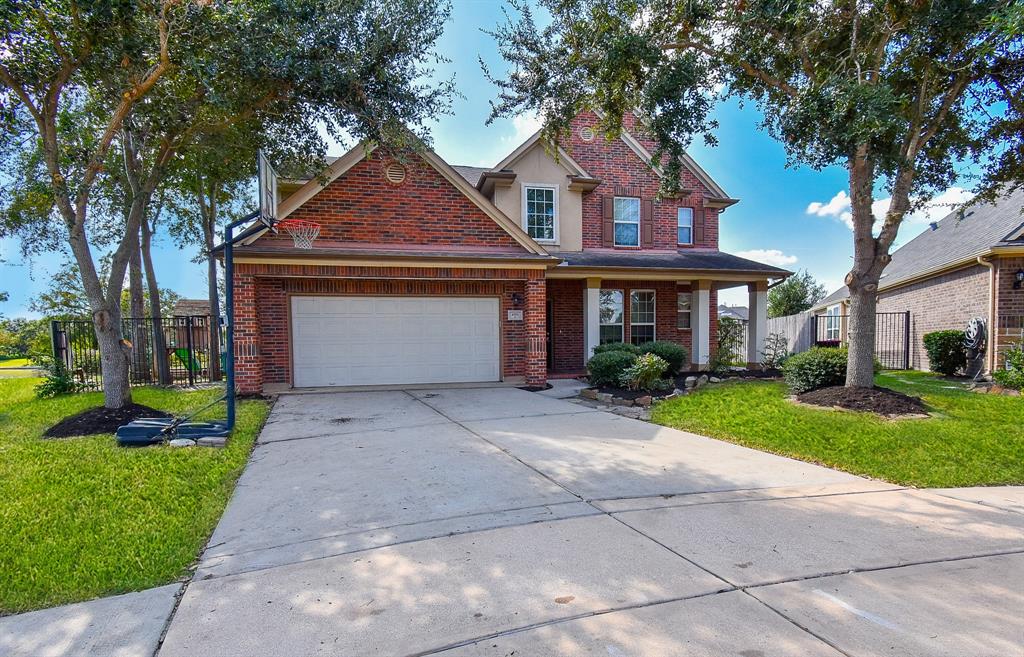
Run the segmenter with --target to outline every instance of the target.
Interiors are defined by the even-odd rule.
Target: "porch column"
[[[599,297],[601,282],[601,278],[587,278],[584,296],[584,363],[593,355],[593,349],[599,345],[600,339],[600,328]]]
[[[710,297],[711,281],[705,280],[698,280],[693,283],[693,288],[691,332],[692,338],[692,362],[699,369],[705,369],[709,363],[710,355]]]
[[[749,315],[747,341],[747,355],[748,367],[759,365],[762,360],[764,341],[767,336],[767,296],[768,292],[767,281],[759,281],[748,284],[748,301]]]
[[[545,386],[547,381],[546,342],[546,279],[528,279],[525,284],[525,308],[524,313],[526,340],[526,356],[525,373],[527,386]]]

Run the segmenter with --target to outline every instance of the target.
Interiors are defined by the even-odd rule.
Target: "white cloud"
[[[925,205],[905,215],[903,223],[923,225],[939,220],[972,197],[972,193],[960,187],[953,186],[935,197]],[[822,217],[832,217],[844,223],[852,230],[853,224],[850,198],[846,191],[840,190],[828,203],[816,202],[809,203],[806,214]],[[873,230],[877,235],[890,204],[891,198],[878,199],[872,203],[872,213],[875,218]]]
[[[508,136],[502,137],[502,141],[510,144],[515,147],[524,142],[542,127],[542,123],[540,119],[535,113],[520,114],[512,119],[512,124],[514,129],[514,133]]]
[[[782,267],[796,263],[798,259],[796,256],[784,254],[781,250],[773,249],[754,249],[736,253],[737,256],[770,265]]]

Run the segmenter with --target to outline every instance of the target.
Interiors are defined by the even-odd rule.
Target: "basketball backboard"
[[[277,218],[277,175],[263,151],[258,150],[258,172],[260,221],[273,230],[273,225]]]

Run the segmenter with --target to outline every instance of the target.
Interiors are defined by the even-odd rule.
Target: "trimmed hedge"
[[[592,386],[605,385],[617,386],[620,382],[622,375],[637,360],[637,355],[626,350],[608,350],[596,354],[586,363],[589,375],[589,382]]]
[[[941,330],[928,333],[923,336],[923,342],[929,358],[929,366],[932,371],[948,376],[952,376],[966,368],[967,363],[964,342],[964,332],[959,330]]]
[[[638,355],[641,353],[640,348],[630,343],[616,342],[597,345],[594,349],[594,355],[616,351],[626,352],[634,355]]]
[[[845,384],[848,354],[847,348],[813,347],[807,351],[794,355],[787,359],[782,368],[783,374],[788,387],[795,393],[799,394],[820,388]]]
[[[668,365],[667,375],[671,376],[675,376],[680,373],[688,358],[688,353],[686,349],[680,345],[676,343],[668,341],[652,341],[640,345],[639,349],[641,354],[653,354],[665,361]]]

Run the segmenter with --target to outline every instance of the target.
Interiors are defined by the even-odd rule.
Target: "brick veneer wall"
[[[1002,353],[1012,345],[1024,341],[1024,289],[1013,289],[1014,278],[1017,271],[1024,268],[1024,257],[1005,257],[997,259],[996,280],[996,303],[997,325],[994,333],[997,348],[996,367],[1001,368],[1004,362]]]
[[[323,246],[333,243],[371,243],[413,245],[450,245],[498,247],[513,251],[522,251],[522,247],[478,207],[431,166],[416,156],[406,158],[407,175],[403,183],[395,185],[384,179],[383,168],[391,159],[377,150],[320,191],[287,218],[321,223],[321,229],[317,244]],[[291,244],[291,238],[283,231],[277,235],[269,233],[258,239],[259,244]]]
[[[974,265],[889,291],[884,291],[879,295],[877,312],[896,312],[911,311],[910,343],[911,347],[911,368],[927,371],[929,363],[923,343],[923,336],[931,331],[951,329],[963,330],[972,317],[988,318],[989,269],[981,265]]]
[[[487,269],[456,269],[344,267],[339,266],[254,264],[240,263],[235,269],[236,319],[236,381],[239,391],[244,394],[259,393],[265,384],[291,383],[289,298],[292,294],[403,296],[488,296],[500,298],[500,315],[502,374],[504,378],[526,376],[531,384],[542,385],[546,366],[543,347],[544,313],[524,312],[524,321],[507,321],[507,311],[513,309],[528,310],[528,304],[545,304],[543,270]],[[529,368],[527,331],[531,321],[534,325],[530,334],[535,338],[540,335],[540,361]],[[524,296],[525,303],[517,306],[513,303],[512,294]],[[527,294],[527,282],[533,282],[532,294]]]
[[[615,186],[639,187],[643,198],[656,198],[661,179],[622,139],[607,141],[598,133],[592,141],[586,142],[580,136],[581,127],[595,127],[598,119],[593,113],[583,112],[573,121],[571,137],[566,145],[568,153],[591,175],[602,180],[602,184],[583,197],[583,249],[602,247],[602,196],[613,196]],[[690,171],[683,171],[681,186],[698,190],[680,198],[668,198],[654,202],[654,214],[653,247],[659,249],[677,249],[677,207],[690,207],[694,209],[694,224],[700,221],[703,212],[704,232],[703,239],[693,247],[718,249],[719,225],[717,209],[702,208],[704,196],[712,194]],[[623,250],[638,250],[627,247]]]

